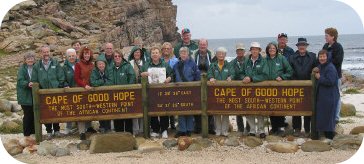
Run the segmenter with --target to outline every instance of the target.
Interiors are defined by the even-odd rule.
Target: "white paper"
[[[164,83],[166,80],[166,68],[148,68],[148,74],[149,74],[148,78],[148,82],[151,84]]]

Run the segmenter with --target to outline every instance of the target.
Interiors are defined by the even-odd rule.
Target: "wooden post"
[[[201,120],[202,136],[203,138],[207,138],[208,136],[208,123],[207,106],[207,77],[206,73],[202,73],[204,74],[201,74],[201,113]]]
[[[142,77],[141,81],[142,85],[142,100],[143,118],[143,124],[144,138],[149,138],[150,136],[150,127],[149,123],[150,123],[149,119],[148,110],[148,102],[147,87],[148,79],[146,77]]]
[[[312,108],[311,125],[311,139],[316,140],[320,139],[319,138],[319,137],[316,127],[316,79],[314,75],[314,73],[313,72],[311,76],[312,86]]]
[[[34,121],[35,131],[36,142],[39,143],[42,141],[42,126],[40,122],[40,117],[39,100],[39,85],[38,83],[34,83],[32,87],[33,106],[34,117]]]

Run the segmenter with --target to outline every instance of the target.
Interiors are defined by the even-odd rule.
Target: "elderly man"
[[[178,59],[179,57],[179,51],[181,47],[188,47],[190,52],[189,51],[189,55],[192,55],[192,52],[197,49],[198,49],[198,46],[195,41],[191,40],[191,33],[189,29],[187,28],[183,28],[181,32],[182,36],[182,41],[177,43],[175,47],[174,48],[174,54]]]
[[[62,88],[64,87],[65,77],[63,70],[60,65],[58,61],[52,58],[51,59],[50,48],[47,46],[42,46],[40,50],[42,58],[38,61],[36,63],[33,67],[31,81],[34,83],[39,83],[41,89]],[[48,140],[52,139],[53,136],[61,136],[59,123],[52,123],[50,124],[45,124],[47,133],[47,138]]]
[[[317,65],[316,54],[307,51],[308,44],[306,38],[298,38],[298,42],[296,45],[298,48],[294,55],[290,56],[289,61],[290,64],[293,70],[293,73],[292,80],[310,80],[311,78],[311,73],[314,67]],[[294,116],[292,120],[292,124],[294,131],[294,136],[301,136],[302,121],[301,116]],[[310,133],[311,125],[311,117],[309,116],[304,116],[304,121],[305,137],[309,137]]]
[[[282,34],[278,34],[278,40],[277,38],[278,44],[278,54],[282,55],[286,57],[286,59],[290,58],[288,57],[294,54],[294,50],[290,47],[287,45],[288,41],[288,35],[285,33],[280,33]]]

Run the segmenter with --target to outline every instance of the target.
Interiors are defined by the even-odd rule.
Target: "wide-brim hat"
[[[250,46],[250,50],[252,48],[257,48],[261,49],[260,43],[256,42],[252,42]]]
[[[308,43],[306,38],[298,38],[298,42],[297,42],[296,46],[303,45],[309,46],[308,45],[310,44]]]
[[[245,50],[245,47],[243,43],[238,43],[236,46],[236,50]]]

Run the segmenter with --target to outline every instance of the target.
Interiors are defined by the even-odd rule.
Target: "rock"
[[[57,151],[58,147],[57,145],[49,141],[44,141],[40,143],[37,150],[37,154],[43,156],[50,155],[55,156]]]
[[[37,6],[37,4],[32,0],[27,0],[25,1],[24,1],[14,6],[11,10],[20,10],[31,9]]]
[[[66,145],[66,147],[69,151],[74,152],[78,150],[78,144],[74,143],[70,143]],[[91,141],[89,140],[88,140],[89,142]]]
[[[81,142],[77,144],[77,149],[80,150],[89,150],[91,144],[91,140],[82,140]]]
[[[22,110],[21,105],[20,105],[16,102],[12,102],[14,103],[10,103],[12,104],[11,111],[12,112],[18,112]]]
[[[263,141],[260,139],[256,137],[250,136],[249,136],[245,138],[244,143],[246,146],[253,148],[259,146],[263,144]]]
[[[19,124],[13,121],[8,121],[10,120],[3,122],[3,124],[1,126],[2,131],[5,133],[12,133],[19,132],[19,128],[20,130],[21,128]]]
[[[303,143],[301,147],[302,151],[307,152],[319,152],[330,151],[331,149],[330,145],[328,145],[328,144],[318,140],[310,140],[312,141],[308,141],[304,143]]]
[[[307,141],[303,138],[297,138],[296,141],[296,143],[300,146]]]
[[[273,135],[270,135],[266,136],[265,140],[270,143],[273,142],[277,142],[282,141],[282,137],[277,136]]]
[[[29,146],[36,145],[36,140],[30,137],[24,137],[19,140],[19,144],[23,147],[28,147]]]
[[[55,156],[58,157],[66,156],[70,155],[70,150],[66,148],[58,148],[56,151],[56,152]]]
[[[136,142],[135,149],[139,149],[137,148],[142,144],[146,142],[145,138],[141,137],[137,137],[135,138]]]
[[[164,149],[163,148],[162,145],[156,142],[146,142],[142,144],[138,147],[138,151],[140,151],[142,153],[148,153],[156,151],[160,151]]]
[[[196,143],[192,143],[187,149],[187,151],[201,151],[203,149],[201,145]]]
[[[192,139],[190,137],[182,136],[180,138],[179,136],[177,143],[178,141],[178,149],[181,151],[186,150],[192,143]]]
[[[332,143],[331,146],[336,149],[346,150],[349,149],[358,149],[362,143],[363,137],[358,135],[336,135],[334,138]]]
[[[11,111],[12,107],[12,105],[9,101],[4,99],[0,99],[0,112],[2,112]]]
[[[166,140],[163,142],[163,146],[167,148],[171,148],[177,146],[177,144],[178,144],[176,139],[168,139],[170,140]]]
[[[5,149],[9,154],[13,156],[19,154],[23,152],[23,147],[20,145],[18,140],[16,139],[12,139],[10,140],[6,143],[4,145]]]
[[[25,20],[21,23],[23,23],[23,25],[29,26],[33,24],[32,20]]]
[[[356,135],[362,133],[364,133],[364,126],[360,126],[353,128],[350,132],[350,134]]]
[[[210,140],[206,138],[198,138],[194,140],[193,139],[193,143],[196,143],[200,145],[204,148],[210,147],[211,146],[213,142]]]
[[[133,150],[136,144],[136,142],[133,136],[129,133],[109,133],[111,134],[106,134],[96,135],[92,138],[90,148],[90,153],[101,153],[118,152],[122,152],[129,151]]]
[[[335,128],[336,135],[337,134],[344,134],[344,128],[339,124],[337,124]]]
[[[75,28],[72,24],[64,20],[57,18],[52,17],[48,17],[49,20],[55,25],[66,32],[71,33]]]
[[[290,142],[294,141],[295,137],[291,135],[290,135],[286,137],[287,141],[292,141]]]
[[[36,145],[32,145],[24,148],[22,153],[25,154],[29,154],[27,155],[32,154],[37,151],[37,147],[39,146]]]
[[[240,145],[240,143],[238,139],[239,138],[233,137],[229,137],[224,141],[224,145],[229,146],[234,146],[235,147]]]
[[[340,114],[341,117],[355,116],[356,114],[356,109],[354,105],[352,104],[348,104],[350,103],[346,104],[342,103]]]
[[[287,143],[279,142],[277,143],[271,144],[267,146],[270,150],[281,153],[293,153],[297,152],[299,148],[297,144],[291,143]]]

